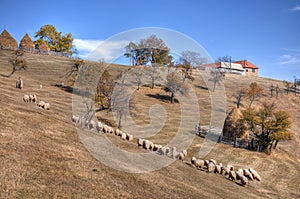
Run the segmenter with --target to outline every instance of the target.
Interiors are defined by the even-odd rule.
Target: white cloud
[[[74,39],[74,44],[79,52],[79,56],[86,59],[97,60],[103,59],[108,62],[110,62],[117,58],[124,53],[124,47],[130,42],[126,40],[116,41],[106,40],[108,41],[98,40],[94,40],[78,39]]]
[[[300,63],[300,54],[283,54],[285,55],[281,55],[279,58],[279,64],[284,65],[291,64]]]
[[[289,9],[289,10],[294,12],[299,11],[300,11],[300,6],[296,6],[294,7]]]

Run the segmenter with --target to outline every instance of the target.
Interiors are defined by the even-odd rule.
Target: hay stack
[[[26,50],[30,49],[34,49],[35,47],[35,46],[32,40],[28,34],[26,33],[25,35],[20,42],[20,44],[19,48],[22,49],[28,49]]]
[[[15,50],[16,49],[18,48],[18,45],[16,41],[10,34],[7,30],[5,30],[1,33],[0,38],[0,45],[2,48]]]
[[[235,138],[235,136],[238,138],[246,138],[248,134],[248,132],[246,129],[245,123],[240,121],[241,118],[243,117],[241,113],[238,108],[234,107],[227,116],[225,120],[223,131],[223,136],[229,137],[231,138]]]
[[[39,50],[45,52],[49,52],[50,50],[50,49],[46,42],[45,41],[41,41],[43,42],[39,45]]]

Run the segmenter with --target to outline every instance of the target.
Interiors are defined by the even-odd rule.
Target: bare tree
[[[8,75],[6,76],[9,78],[18,70],[26,70],[28,68],[28,64],[26,59],[23,57],[24,53],[22,50],[18,50],[14,51],[11,57],[8,61],[8,62],[12,64],[12,72]]]
[[[143,67],[141,66],[136,66],[135,68],[134,66],[133,73],[135,78],[135,82],[136,82],[138,88],[136,89],[139,90],[142,83],[142,80],[145,74],[145,71]]]
[[[225,76],[225,73],[220,71],[220,69],[214,69],[216,70],[212,70],[210,74],[213,77],[208,80],[211,81],[212,81],[214,86],[213,87],[213,91],[214,93],[217,84],[221,84],[219,83],[222,82]]]
[[[233,60],[231,60],[231,56],[225,55],[226,56],[221,56],[216,59],[216,62],[233,62]]]
[[[171,92],[171,96],[170,99],[171,103],[174,103],[175,95],[178,92],[183,95],[187,93],[188,89],[187,85],[186,85],[178,75],[176,72],[172,72],[167,75],[167,77],[166,88],[164,89],[168,92]]]
[[[185,81],[187,79],[191,80],[192,82],[194,79],[193,75],[192,77],[193,67],[195,67],[206,62],[206,58],[202,57],[200,53],[193,51],[185,51],[183,52],[182,52],[180,57],[179,59],[179,63],[175,66],[178,68],[179,68],[181,73],[183,77],[183,81]]]
[[[242,99],[245,95],[246,93],[245,89],[241,89],[238,91],[237,92],[235,96],[237,108],[239,109],[242,103],[241,104]]]
[[[78,59],[74,59],[72,62],[71,66],[68,70],[62,77],[66,77],[64,78],[68,79],[73,75],[77,76],[77,75],[81,68],[85,65],[85,61],[81,59],[77,58]],[[75,78],[74,79],[75,81]]]
[[[151,88],[153,89],[155,85],[155,83],[160,77],[160,65],[155,63],[155,64],[152,65],[152,67],[147,67],[145,72],[148,77],[151,81]]]

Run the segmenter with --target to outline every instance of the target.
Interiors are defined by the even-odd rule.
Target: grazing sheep
[[[37,97],[34,93],[33,97],[32,102],[36,103],[37,101]]]
[[[23,87],[23,79],[22,81],[21,77],[19,77],[16,83],[16,88],[22,89]]]
[[[28,95],[24,95],[23,98],[24,103],[25,102],[29,102],[30,100],[29,96]]]
[[[228,178],[233,181],[236,181],[236,175],[235,171],[231,170],[229,173],[229,174]]]
[[[97,122],[96,124],[96,128],[97,132],[101,132],[103,130],[103,126],[101,122]]]
[[[29,101],[30,103],[33,99],[33,95],[29,95]]]
[[[157,151],[163,146],[156,144],[154,144],[153,149],[153,151]]]
[[[221,163],[219,163],[219,166],[222,167],[224,165]]]
[[[154,143],[150,141],[149,142],[149,150],[153,150],[154,147]]]
[[[42,84],[39,84],[39,89],[42,89]]]
[[[144,141],[144,139],[140,138],[138,138],[137,141],[138,146],[142,146]]]
[[[205,165],[208,169],[209,160],[204,160],[204,164],[205,162],[204,167]]]
[[[133,139],[133,135],[129,134],[126,134],[126,138],[128,141],[132,141]]]
[[[185,158],[187,155],[187,151],[186,150],[182,150],[182,152]]]
[[[239,180],[241,180],[243,175],[244,174],[240,173],[240,171],[235,171],[236,175],[236,179]]]
[[[171,151],[169,147],[165,147],[165,155],[169,155]]]
[[[41,100],[40,100],[37,105],[39,107],[44,108],[45,102]]]
[[[172,158],[174,159],[178,157],[179,155],[177,151],[177,148],[176,147],[172,147]]]
[[[196,168],[203,168],[205,164],[205,161],[200,159],[196,159],[195,164]]]
[[[73,115],[71,119],[73,121],[71,122],[78,123],[80,118],[81,117]]]
[[[96,123],[94,121],[90,121],[90,123],[88,125],[88,129],[92,130],[96,128]]]
[[[261,181],[261,178],[257,171],[256,172],[253,168],[249,168],[249,170],[251,173],[254,179],[258,180],[256,181]]]
[[[166,155],[166,147],[161,147],[158,151],[159,154],[162,155]]]
[[[244,187],[245,186],[248,184],[248,180],[247,177],[243,176],[242,175],[240,181],[241,179],[241,183]]]
[[[240,168],[241,169],[236,170],[242,175],[244,175],[244,170]]]
[[[121,138],[124,140],[126,140],[127,134],[123,132],[122,131]]]
[[[181,151],[177,156],[177,157],[179,160],[183,160],[185,156],[184,155]]]
[[[209,162],[211,162],[215,165],[217,165],[217,164],[216,160],[212,159],[210,159]]]
[[[44,106],[45,111],[46,110],[50,110],[50,104],[49,103],[45,103]]]
[[[248,178],[249,180],[253,181],[253,177],[251,173],[248,169],[244,169],[244,176]]]
[[[227,165],[227,166],[230,170],[234,170],[234,167],[231,165]]]
[[[108,133],[109,129],[109,126],[104,124],[103,127],[103,131],[104,133]]]
[[[150,147],[150,141],[148,140],[143,140],[143,148],[148,150]]]
[[[115,129],[115,134],[116,136],[120,136],[121,132],[121,130],[117,129]]]
[[[209,162],[207,167],[208,173],[214,172],[215,168],[215,164],[213,162]]]
[[[220,174],[221,172],[221,166],[219,165],[215,165],[215,171],[213,172]]]
[[[197,159],[194,157],[191,158],[191,162],[194,166],[195,164]]]
[[[224,177],[225,176],[229,175],[230,169],[229,167],[225,166],[224,165],[221,169],[221,173]]]

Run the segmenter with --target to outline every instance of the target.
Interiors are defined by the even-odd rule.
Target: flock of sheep
[[[178,159],[183,160],[187,155],[187,151],[185,150],[180,151],[182,152],[178,152],[176,147],[172,147],[172,148],[166,146],[158,145],[160,144],[155,144],[152,142],[148,140],[140,138],[138,138],[137,141],[138,146],[143,147],[144,149],[157,152],[160,155],[165,155],[169,157],[174,159]]]
[[[242,169],[234,170],[234,166],[230,165],[223,166],[222,163],[217,164],[217,163],[214,159],[206,160],[198,159],[192,156],[191,163],[198,169],[205,170],[209,173],[215,173],[220,174],[225,177],[235,182],[240,182],[241,185],[244,186],[248,185],[250,181],[256,180],[261,182],[261,178],[257,171],[251,168],[247,169]],[[72,120],[77,126],[84,127],[92,131],[94,131],[112,134],[119,136],[124,140],[133,141],[133,135],[123,132],[119,129],[114,129],[113,127],[103,124],[100,121],[96,122],[92,120],[88,120],[82,117],[77,116],[73,115]],[[166,156],[175,159],[183,160],[187,155],[187,151],[183,150],[178,152],[175,146],[171,148],[167,146],[163,146],[152,142],[146,139],[141,138],[137,138],[137,142],[138,146],[150,151],[156,152],[157,154]]]
[[[225,177],[235,182],[241,181],[240,182],[241,186],[245,186],[249,184],[249,181],[258,180],[256,181],[261,181],[261,178],[257,171],[256,172],[253,168],[245,169],[241,169],[235,170],[233,166],[229,165],[223,166],[222,163],[217,164],[217,162],[213,159],[207,160],[197,159],[193,156],[191,159],[192,166],[193,165],[198,169],[205,169],[210,173],[214,172],[215,173],[220,174]]]
[[[38,103],[37,101],[37,97],[34,93],[33,95],[29,94],[31,95],[24,95],[23,97],[23,101],[26,102],[30,102],[37,103],[37,106],[42,108],[46,110],[50,110],[50,104],[45,102],[41,100]]]
[[[72,121],[77,125],[81,127],[85,127],[92,131],[96,130],[97,132],[102,133],[100,132],[114,134],[121,137],[121,139],[131,141],[133,140],[133,135],[123,132],[119,129],[115,129],[112,127],[102,123],[98,121],[98,122],[86,120],[85,119],[78,116],[73,115],[72,117]]]

